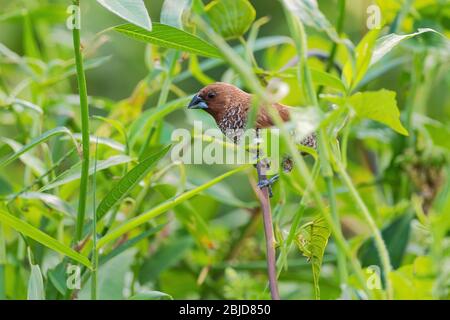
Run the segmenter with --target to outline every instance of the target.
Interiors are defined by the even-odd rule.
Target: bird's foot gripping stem
[[[269,196],[269,197],[273,197],[272,188],[273,184],[279,179],[279,174],[277,174],[272,177],[273,178],[268,179],[264,179],[258,182],[258,187],[261,188],[259,189],[268,188]]]

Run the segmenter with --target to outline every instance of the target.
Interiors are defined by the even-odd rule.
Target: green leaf
[[[356,65],[350,60],[344,65],[343,74],[345,81],[350,88],[354,88],[364,77],[369,67],[377,38],[381,30],[375,29],[368,32],[361,41],[356,48],[355,52],[356,56]]]
[[[288,9],[292,12],[306,25],[320,31],[324,31],[334,42],[341,43],[345,43],[349,48],[353,45],[347,40],[341,39],[336,30],[320,10],[316,0],[282,0]]]
[[[80,179],[81,175],[81,163],[80,161],[68,170],[64,172],[53,180],[43,187],[40,191],[46,191],[73,181]],[[106,160],[98,161],[96,171],[98,172],[109,168],[115,166],[131,162],[133,158],[123,155],[119,155],[117,156],[112,156]],[[89,176],[94,174],[94,163],[90,163],[89,172]]]
[[[12,155],[10,156],[0,163],[0,168],[1,168],[9,164],[13,161],[15,160],[28,151],[41,143],[46,141],[55,135],[66,134],[70,136],[74,142],[74,143],[78,148],[78,146],[70,130],[64,127],[58,127],[44,133],[40,136],[39,137],[34,139],[28,144],[23,147]]]
[[[208,225],[196,207],[195,207],[188,201],[186,201],[175,207],[174,210],[177,220],[186,228],[196,241],[198,245],[202,248],[209,249],[213,247],[213,243]],[[172,197],[177,191],[175,186],[169,185],[159,185],[154,189],[163,195],[165,199]]]
[[[152,155],[140,163],[125,175],[112,189],[103,199],[100,203],[97,208],[97,219],[100,220],[110,209],[124,198],[146,175],[155,167],[159,160],[163,158],[170,149],[170,145],[164,148],[160,151]]]
[[[42,108],[35,104],[31,103],[31,102],[16,98],[15,98],[10,101],[8,101],[10,104],[15,105],[19,105],[23,107],[31,110],[40,115],[44,114]]]
[[[329,227],[323,217],[321,217],[301,227],[296,240],[298,246],[303,255],[307,257],[311,264],[313,274],[315,293],[316,299],[320,299],[320,293],[319,280],[321,267],[325,249],[327,245],[331,232]]]
[[[147,10],[145,4],[143,0],[97,0],[97,2],[107,9],[113,13],[126,20],[138,26],[150,31],[152,30],[152,24]]]
[[[130,148],[132,148],[140,136],[142,132],[146,132],[152,124],[163,119],[167,115],[181,108],[186,106],[189,102],[189,98],[183,98],[175,100],[163,105],[158,108],[151,108],[140,115],[138,119],[133,122],[129,131],[129,142]]]
[[[142,28],[132,24],[126,24],[114,27],[116,31],[126,35],[134,39],[153,44],[158,46],[180,50],[212,58],[221,58],[221,55],[218,49],[200,38],[184,31],[164,24],[154,23],[152,31],[148,31]]]
[[[408,132],[404,127],[400,121],[400,113],[397,105],[395,92],[382,89],[383,90],[372,92],[359,92],[349,98],[348,101],[356,113],[358,117],[371,119],[383,123],[402,135],[408,136]]]
[[[98,241],[97,247],[100,248],[109,242],[116,239],[126,233],[143,224],[148,221],[180,204],[212,186],[220,182],[226,178],[248,168],[248,166],[241,166],[222,175],[196,188],[174,197],[160,204],[148,211],[130,220],[113,230]]]
[[[377,40],[370,63],[371,66],[376,63],[392,50],[392,49],[403,41],[417,36],[429,32],[433,32],[445,37],[445,36],[438,32],[432,29],[428,28],[421,28],[417,32],[410,34],[405,35],[391,34],[384,36]]]
[[[311,76],[314,83],[318,85],[322,85],[331,88],[335,89],[340,92],[346,92],[346,88],[342,81],[337,77],[333,75],[317,69],[311,68],[310,67]]]
[[[155,254],[152,255],[145,260],[139,272],[139,282],[142,284],[158,279],[160,273],[171,267],[180,261],[184,256],[187,250],[193,245],[193,239],[189,236],[185,236],[181,238],[173,237],[167,242],[163,245],[159,247]]]
[[[161,23],[172,26],[179,29],[183,29],[183,17],[184,13],[190,9],[193,0],[165,0],[162,7],[160,19]]]
[[[1,222],[10,227],[30,238],[31,238],[45,246],[78,262],[90,268],[91,268],[91,264],[89,260],[84,256],[65,245],[36,228],[27,223],[4,211],[0,209],[0,222]]]
[[[40,200],[53,209],[59,212],[63,213],[72,218],[76,217],[76,213],[74,209],[71,205],[60,198],[54,195],[46,193],[34,192],[27,192],[19,195],[18,197],[24,199],[33,200],[35,199]]]
[[[43,279],[41,271],[39,265],[33,264],[30,258],[30,265],[31,269],[30,276],[28,283],[27,299],[30,300],[45,300],[45,293]]]
[[[450,151],[450,139],[447,138],[450,137],[450,126],[448,125],[444,125],[436,121],[432,121],[434,122],[429,122],[424,125],[434,145],[439,147],[444,148]]]
[[[241,37],[246,33],[254,21],[256,16],[256,11],[248,0],[214,0],[207,5],[205,9],[210,23],[214,30],[226,39],[232,39]]]
[[[149,237],[154,234],[160,231],[166,225],[162,224],[150,229],[140,234],[139,235],[128,240],[126,242],[115,248],[107,254],[99,258],[99,264],[101,265],[105,263],[123,252],[132,247],[144,239]]]
[[[46,171],[45,167],[41,160],[34,156],[30,154],[22,154],[19,158],[25,165],[29,167],[34,171],[37,176],[42,176]],[[14,140],[7,138],[0,138],[0,142],[1,141],[8,145],[13,151],[17,153],[23,149],[23,145]]]
[[[142,292],[135,295],[129,298],[128,300],[173,300],[173,297],[165,293],[158,291],[149,291],[147,292]]]
[[[98,296],[98,300],[124,300],[124,288],[126,288],[126,274],[129,273],[132,265],[135,260],[134,259],[137,250],[134,248],[128,250],[113,258],[103,265],[98,270],[98,284],[97,282]],[[88,281],[82,288],[79,294],[79,299],[84,300],[90,299],[91,281]]]

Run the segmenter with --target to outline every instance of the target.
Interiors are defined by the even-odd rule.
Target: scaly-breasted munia
[[[235,143],[239,141],[240,135],[246,128],[248,116],[252,106],[252,95],[230,84],[219,82],[207,86],[200,90],[193,98],[188,107],[190,109],[202,109],[212,116],[220,129],[225,135]],[[290,111],[291,107],[286,106],[279,103],[275,103],[269,106],[264,105],[259,108],[255,124],[257,129],[268,128],[274,126],[274,122],[266,108],[272,108],[276,109],[281,119],[285,122],[289,121],[291,117]],[[301,141],[301,144],[311,148],[316,148],[316,139],[315,134],[311,134]],[[292,168],[292,160],[286,159],[283,164],[283,169],[289,172]],[[268,180],[259,187],[267,186]]]

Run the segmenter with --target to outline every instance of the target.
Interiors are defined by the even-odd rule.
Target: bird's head
[[[250,95],[233,85],[219,82],[207,86],[200,90],[192,99],[188,106],[189,109],[202,109],[211,114],[216,120],[220,118],[231,108],[238,106],[248,106],[250,102]]]

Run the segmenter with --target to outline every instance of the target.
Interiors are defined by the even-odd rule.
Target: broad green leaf
[[[327,245],[331,232],[329,227],[323,217],[320,217],[302,227],[297,235],[297,244],[303,255],[307,257],[311,264],[313,274],[315,293],[316,299],[320,299],[320,293],[319,280],[321,267],[325,249]]]
[[[40,200],[53,209],[66,215],[72,218],[76,217],[76,213],[74,209],[70,204],[58,197],[52,194],[47,193],[33,192],[27,192],[19,195],[18,197],[23,199],[34,200]]]
[[[403,266],[391,273],[390,278],[394,287],[394,299],[399,300],[426,300],[433,299],[433,287],[436,276],[434,271],[432,258],[425,256],[419,256],[414,260],[413,264]]]
[[[137,40],[163,47],[175,49],[212,58],[221,58],[221,54],[217,48],[196,36],[179,29],[164,24],[154,23],[152,31],[148,31],[133,24],[126,24],[114,27],[114,30]]]
[[[90,268],[91,268],[91,264],[89,260],[84,256],[67,246],[46,234],[40,230],[25,222],[6,212],[7,211],[0,210],[0,222],[1,222],[28,237],[33,239],[43,245],[78,262]]]
[[[165,0],[162,7],[161,12],[160,22],[164,24],[172,26],[179,29],[183,29],[183,17],[184,13],[190,9],[193,0]]]
[[[124,176],[112,189],[103,199],[100,203],[97,208],[97,219],[101,219],[111,208],[122,200],[146,175],[155,167],[159,160],[163,158],[170,149],[171,146],[167,146],[160,151],[152,155],[146,159],[141,162]]]
[[[79,162],[60,175],[43,187],[40,191],[46,191],[73,181],[80,179],[81,173],[81,162]],[[98,172],[109,168],[115,166],[131,162],[132,158],[122,155],[113,156],[105,160],[98,161],[96,171]],[[89,172],[89,176],[94,174],[94,163],[90,163]]]
[[[43,142],[47,141],[47,140],[56,135],[66,134],[70,136],[74,142],[74,143],[78,148],[78,145],[75,140],[70,130],[64,127],[58,127],[44,133],[40,136],[34,139],[28,144],[10,156],[0,163],[0,168],[1,168],[9,164],[31,149]]]
[[[372,92],[359,92],[349,98],[348,102],[356,113],[358,117],[371,119],[383,123],[402,135],[408,136],[408,132],[404,127],[400,121],[400,113],[397,104],[395,92],[382,89],[383,90]]]
[[[256,12],[251,3],[247,0],[214,0],[207,5],[205,9],[210,23],[214,30],[226,39],[234,39],[243,36],[248,30],[254,21],[256,16]]]
[[[444,148],[446,148],[449,152],[450,150],[450,139],[447,137],[450,137],[450,128],[448,125],[446,126],[436,121],[432,121],[434,122],[426,123],[425,126],[426,130],[427,130],[434,145]]]
[[[152,30],[152,25],[151,20],[143,0],[97,0],[97,2],[107,9],[113,13],[126,20],[138,26],[150,31]]]
[[[244,170],[248,168],[248,166],[241,166],[222,175],[198,187],[165,201],[148,211],[126,222],[110,232],[98,241],[97,247],[100,248],[109,242],[116,239],[122,235],[130,231],[148,221],[180,204],[212,186],[220,182],[226,178]]]
[[[33,264],[30,260],[30,264],[31,270],[30,275],[28,283],[27,300],[45,300],[45,295],[43,279],[41,271],[39,265]]]
[[[445,36],[434,30],[429,28],[421,28],[416,32],[411,34],[401,35],[395,34],[391,34],[384,36],[377,40],[375,46],[370,64],[371,65],[375,64],[380,60],[387,54],[396,46],[404,40],[406,40],[428,32],[433,32],[442,35],[444,38]]]
[[[357,46],[355,51],[356,59],[356,65],[350,60],[344,65],[343,74],[344,79],[346,83],[350,88],[354,88],[364,77],[369,67],[376,41],[377,38],[380,32],[377,28],[368,32]]]
[[[173,297],[165,293],[158,291],[149,291],[145,292],[141,292],[129,298],[128,300],[173,300]]]

